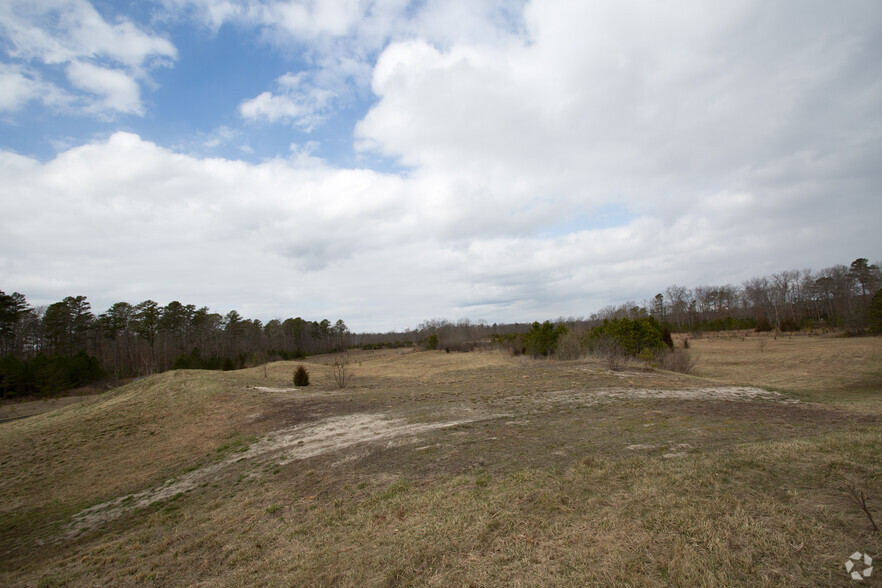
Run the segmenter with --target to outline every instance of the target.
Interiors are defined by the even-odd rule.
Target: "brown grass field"
[[[692,376],[642,368],[636,363],[623,372],[609,372],[595,359],[565,362],[513,358],[501,352],[361,352],[353,356],[351,385],[337,390],[325,356],[305,361],[313,384],[296,390],[290,385],[296,361],[234,372],[172,371],[36,415],[0,423],[0,584],[7,586],[180,586],[419,585],[852,586],[843,564],[855,550],[882,558],[882,538],[843,489],[850,483],[865,490],[874,520],[882,526],[882,338],[762,337],[751,335],[689,341],[700,362]],[[882,585],[878,571],[859,585]]]

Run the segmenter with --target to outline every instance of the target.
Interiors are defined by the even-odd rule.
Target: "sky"
[[[32,305],[49,304],[71,295],[86,295],[97,314],[117,301],[178,301],[267,321],[274,318],[343,319],[354,332],[401,330],[433,318],[517,322],[589,315],[607,305],[650,298],[668,286],[724,285],[784,270],[847,265],[856,258],[882,259],[882,4],[876,0],[600,1],[530,0],[3,0],[0,14],[0,290],[24,293]]]

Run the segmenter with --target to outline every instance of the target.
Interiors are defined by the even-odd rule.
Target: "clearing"
[[[11,586],[176,585],[734,585],[850,585],[843,563],[854,551],[882,556],[882,539],[843,490],[849,482],[865,490],[878,524],[882,512],[882,338],[764,337],[746,335],[689,341],[700,362],[693,376],[638,369],[612,373],[593,359],[569,362],[539,361],[492,352],[459,353],[382,351],[353,354],[351,385],[336,389],[327,357],[233,372],[171,371],[34,416],[0,423],[0,583]],[[310,370],[311,387],[292,388],[291,375],[300,362]]]

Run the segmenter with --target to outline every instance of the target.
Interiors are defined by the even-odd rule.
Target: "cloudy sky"
[[[434,317],[510,322],[589,314],[606,305],[651,297],[671,284],[691,286],[730,283],[778,271],[882,259],[882,2],[774,1],[368,0],[3,0],[0,14],[0,290],[24,292],[32,304],[48,304],[69,295],[87,295],[97,313],[118,301],[179,301],[254,318],[343,319],[355,331],[402,329]]]

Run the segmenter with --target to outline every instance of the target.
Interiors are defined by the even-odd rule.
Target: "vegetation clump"
[[[692,373],[697,365],[698,359],[692,356],[687,349],[676,349],[665,351],[658,356],[660,369],[688,374]]]
[[[300,387],[309,386],[309,375],[307,370],[303,365],[299,365],[294,372],[293,377],[293,382],[295,386]]]
[[[882,334],[882,288],[872,297],[868,313],[868,321],[869,331],[873,334]]]
[[[586,342],[591,349],[595,349],[599,343],[605,340],[610,340],[618,344],[626,355],[636,357],[644,348],[654,352],[666,346],[663,340],[661,324],[653,317],[649,316],[630,319],[626,317],[604,320],[602,324],[591,329],[586,338]]]
[[[537,322],[532,323],[530,330],[524,337],[524,344],[527,350],[534,358],[539,357],[547,357],[554,353],[559,339],[568,332],[567,327],[561,323],[554,325],[549,320],[541,324]]]

